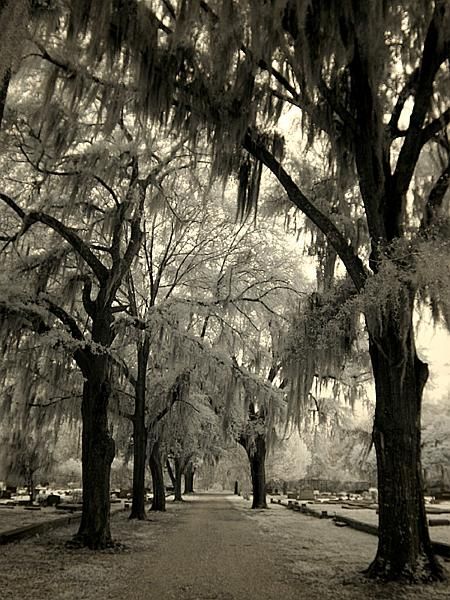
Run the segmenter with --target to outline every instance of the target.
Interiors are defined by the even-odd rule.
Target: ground
[[[380,586],[366,580],[358,574],[373,558],[376,547],[376,537],[346,528],[338,528],[331,521],[311,518],[275,505],[264,511],[251,511],[248,502],[232,496],[203,494],[178,504],[169,503],[167,512],[162,514],[152,513],[148,522],[128,521],[126,512],[117,513],[113,519],[113,535],[126,547],[98,553],[87,550],[69,550],[63,545],[74,529],[64,528],[52,531],[38,538],[0,547],[0,575],[2,598],[33,600],[37,597],[55,600],[77,600],[105,598],[112,600],[179,600],[276,600],[353,600],[360,598],[371,600],[444,600],[450,597],[450,585],[403,587],[394,585]]]

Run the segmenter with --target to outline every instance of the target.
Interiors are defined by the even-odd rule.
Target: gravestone
[[[60,504],[61,503],[61,499],[59,495],[55,494],[49,494],[47,497],[45,502],[46,506],[56,506]]]
[[[300,500],[314,500],[315,498],[314,494],[312,489],[304,488],[298,491],[297,495],[297,499]]]

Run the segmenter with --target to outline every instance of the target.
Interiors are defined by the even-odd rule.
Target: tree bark
[[[172,484],[174,488],[174,501],[183,501],[182,494],[182,479],[183,473],[182,462],[179,457],[174,457],[174,466],[173,470],[168,458],[166,464],[170,479]]]
[[[252,509],[267,509],[266,494],[265,462],[266,454],[266,449],[265,436],[261,434],[257,434],[255,438],[251,441],[245,436],[241,436],[240,442],[246,450],[250,464],[253,498],[252,505]]]
[[[189,462],[185,470],[184,475],[185,484],[184,488],[184,492],[185,494],[192,493],[194,492],[194,488],[193,484],[194,480],[195,470],[193,466],[192,462]]]
[[[4,113],[5,106],[8,92],[9,85],[11,77],[11,69],[7,69],[6,73],[4,74],[3,79],[0,85],[0,129],[2,124]]]
[[[27,480],[27,485],[30,498],[29,503],[31,506],[34,502],[35,500],[35,489],[34,478],[34,474],[35,473],[30,470]]]
[[[155,441],[150,454],[149,461],[152,476],[153,498],[151,509],[153,511],[166,511],[165,492],[163,469],[160,452],[160,446],[159,441]]]
[[[265,461],[266,455],[265,435],[257,435],[255,440],[253,452],[250,452],[249,457],[251,472],[253,496],[252,509],[258,509],[267,508],[266,497]]]
[[[112,544],[110,529],[110,473],[115,451],[114,441],[109,433],[107,415],[108,403],[111,389],[109,379],[105,375],[104,363],[108,362],[104,355],[96,355],[93,360],[90,378],[84,383],[82,405],[82,420],[83,424],[82,439],[82,468],[83,502],[81,523],[74,541],[92,549],[99,549],[107,547]]]
[[[145,474],[147,443],[147,433],[145,421],[146,391],[146,380],[148,360],[150,348],[150,341],[147,335],[142,344],[138,345],[138,363],[137,376],[135,388],[135,407],[133,419],[133,495],[130,519],[144,520],[146,518],[145,507]]]
[[[413,307],[413,294],[401,307],[402,315],[389,312],[379,329],[380,335],[370,334],[370,352],[376,388],[376,406],[373,436],[377,457],[379,501],[379,539],[376,557],[367,570],[368,576],[387,580],[425,581],[443,578],[443,571],[433,552],[429,535],[425,510],[421,460],[421,405],[423,389],[428,377],[428,366],[419,359],[416,353],[412,321]]]
[[[132,505],[129,519],[145,520],[146,516],[145,509],[145,475],[146,457],[147,435],[145,424],[141,419],[134,418],[133,423],[133,437],[134,441],[133,448],[133,480]]]
[[[113,545],[110,530],[110,482],[111,466],[115,452],[115,445],[108,428],[108,408],[111,391],[111,358],[107,352],[92,352],[88,349],[82,351],[77,360],[85,378],[82,401],[82,477],[83,497],[82,516],[80,526],[73,542],[94,549],[100,549]],[[109,301],[105,302],[105,291],[101,289],[96,300],[88,305],[92,320],[92,340],[101,347],[109,348],[114,338],[111,327],[113,319]]]
[[[174,500],[175,502],[179,501],[183,501],[182,494],[182,478],[183,474],[182,461],[179,457],[174,457],[174,469],[175,473],[174,484]]]

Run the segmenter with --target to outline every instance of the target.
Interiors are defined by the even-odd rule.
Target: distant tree
[[[268,456],[266,465],[268,478],[272,479],[286,481],[300,479],[304,477],[308,466],[311,460],[311,453],[296,429],[284,438],[280,436],[280,441],[275,446],[272,451]]]
[[[422,433],[422,444],[423,464],[426,482],[429,488],[430,483],[438,477],[440,480],[440,485],[445,487],[449,485],[450,459],[450,411],[448,405],[448,397],[431,404],[425,404]]]

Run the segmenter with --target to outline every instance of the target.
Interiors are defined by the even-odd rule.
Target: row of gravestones
[[[288,499],[299,500],[313,501],[315,498],[313,490],[309,489],[300,489],[300,490],[293,492],[288,492],[287,497]]]

